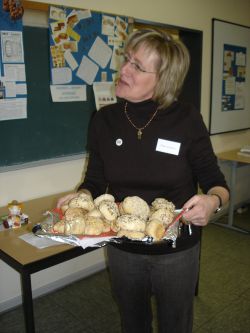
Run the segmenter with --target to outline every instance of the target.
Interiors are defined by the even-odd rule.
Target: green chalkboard
[[[10,166],[30,162],[51,159],[84,153],[86,149],[87,135],[89,122],[92,115],[95,110],[94,96],[92,86],[87,86],[87,102],[79,102],[53,103],[51,99],[50,90],[49,42],[48,28],[24,27],[23,32],[25,58],[27,89],[27,119],[22,119],[3,121],[0,122],[0,167]]]

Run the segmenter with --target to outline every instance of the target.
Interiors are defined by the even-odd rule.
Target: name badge
[[[162,139],[158,139],[156,147],[156,151],[157,151],[174,155],[179,155],[179,151],[180,149],[181,143],[167,140]]]

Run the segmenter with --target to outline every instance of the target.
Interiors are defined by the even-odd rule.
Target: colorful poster
[[[228,44],[224,44],[223,57],[223,69],[222,92],[222,111],[243,110],[245,107],[245,98],[246,66],[246,62],[247,48]]]
[[[50,46],[51,82],[52,101],[67,101],[64,96],[66,92],[74,97],[74,90],[79,88],[79,86],[92,85],[96,82],[114,82],[121,63],[123,51],[124,43],[127,37],[128,29],[128,19],[123,17],[93,12],[89,10],[81,10],[51,6],[49,16]],[[86,97],[86,94],[76,94],[76,100],[79,100],[79,96]],[[55,97],[53,86],[56,85],[56,95]],[[62,87],[67,85],[67,91]]]

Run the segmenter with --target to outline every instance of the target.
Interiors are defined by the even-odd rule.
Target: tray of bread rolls
[[[121,202],[117,203],[111,194],[103,194],[94,199],[86,193],[81,192],[59,209],[46,212],[44,220],[40,223],[34,226],[33,233],[38,236],[51,238],[58,241],[76,245],[82,244],[91,238],[93,246],[103,246],[110,242],[133,242],[151,244],[168,241],[174,244],[180,233],[180,224],[179,220],[175,221],[179,211],[175,209],[174,204],[164,198],[156,198],[150,205],[138,196],[128,196]]]

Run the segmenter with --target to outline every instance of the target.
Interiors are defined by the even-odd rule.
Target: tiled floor
[[[199,292],[195,300],[194,333],[250,333],[250,236],[211,224],[203,230]],[[118,311],[112,297],[107,271],[103,271],[55,292],[35,300],[34,305],[36,328],[36,332],[45,333],[67,333],[120,333],[120,323]],[[25,332],[21,306],[6,313],[0,315],[0,333],[20,333]],[[250,206],[248,212],[241,215],[236,214],[236,223],[250,229]]]

